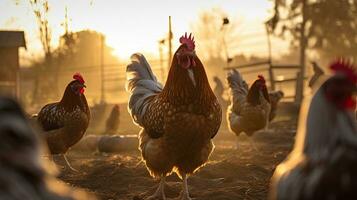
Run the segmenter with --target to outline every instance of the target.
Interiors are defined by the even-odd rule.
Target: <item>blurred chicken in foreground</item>
[[[60,200],[83,199],[92,199],[92,197],[87,196],[83,193],[71,190],[51,176],[46,171],[40,157],[41,148],[37,137],[27,120],[20,106],[13,100],[8,98],[0,97],[0,176],[0,199],[9,200]]]
[[[132,57],[132,63],[127,66],[127,89],[131,94],[129,101],[129,109],[134,121],[143,128],[140,134],[140,147],[142,156],[151,175],[161,179],[160,184],[155,194],[147,199],[154,199],[159,198],[166,199],[164,191],[165,177],[175,171],[183,180],[183,188],[181,194],[180,199],[185,200],[191,199],[189,195],[187,181],[187,175],[192,174],[207,162],[209,156],[213,150],[213,144],[211,139],[215,137],[220,126],[222,115],[221,109],[217,99],[209,85],[205,70],[203,65],[195,52],[195,44],[193,37],[185,35],[179,39],[181,44],[173,57],[166,84],[164,87],[158,82],[144,56],[140,54],[134,54]]]
[[[254,82],[250,88],[248,88],[248,84],[244,81],[240,73],[236,70],[233,70],[228,73],[227,78],[228,83],[230,88],[230,96],[231,104],[227,110],[227,116],[228,126],[232,132],[233,132],[238,136],[243,132],[247,134],[249,140],[255,149],[256,148],[253,142],[250,137],[257,131],[268,127],[269,121],[273,119],[275,115],[278,103],[284,94],[280,91],[269,94],[267,88],[266,83],[264,77],[259,75],[257,80]],[[239,146],[239,142],[237,137],[237,150]],[[271,99],[272,96],[273,102]]]
[[[62,99],[58,102],[48,104],[43,107],[35,118],[43,130],[42,135],[46,140],[49,150],[52,155],[61,155],[70,169],[77,172],[69,163],[66,157],[66,152],[82,138],[88,126],[90,118],[90,112],[85,95],[84,94],[85,82],[82,76],[78,73],[73,75],[73,80],[69,83],[65,89]]]
[[[312,98],[306,118],[306,109],[302,109],[302,113],[300,117],[300,124],[294,149],[287,159],[277,167],[272,179],[270,198],[281,200],[291,200],[338,199],[348,200],[357,199],[357,132],[357,123],[354,117],[354,112],[356,105],[356,101],[354,95],[357,91],[357,77],[356,68],[347,62],[342,60],[338,60],[330,65],[330,69],[334,71],[334,75],[325,81]]]

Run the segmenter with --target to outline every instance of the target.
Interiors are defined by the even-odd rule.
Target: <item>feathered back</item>
[[[126,74],[127,79],[126,84],[126,90],[131,93],[129,99],[128,108],[129,112],[134,120],[135,123],[141,124],[145,111],[148,105],[145,101],[150,97],[154,96],[162,91],[162,85],[157,80],[157,79],[153,73],[151,68],[145,57],[141,53],[136,53],[131,56],[131,64],[127,65]]]
[[[230,71],[227,74],[227,81],[230,87],[233,88],[243,88],[247,90],[247,85],[244,84],[244,81],[241,75],[237,70],[234,69]]]
[[[248,85],[243,79],[241,75],[237,70],[233,69],[227,73],[227,81],[230,88],[230,98],[231,104],[230,109],[234,111],[234,112],[238,112],[240,109],[240,107],[242,104],[246,99],[248,92]]]

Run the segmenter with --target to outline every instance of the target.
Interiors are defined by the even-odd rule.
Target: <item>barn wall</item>
[[[3,95],[11,95],[16,96],[16,84],[17,76],[19,65],[19,60],[18,49],[17,47],[14,47],[10,48],[0,48],[0,94]]]

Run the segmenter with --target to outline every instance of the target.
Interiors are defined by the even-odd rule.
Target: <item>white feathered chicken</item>
[[[300,116],[300,124],[296,143],[294,149],[286,161],[278,166],[273,176],[272,181],[270,199],[287,200],[298,200],[302,199],[306,200],[323,199],[357,199],[357,124],[354,118],[354,111],[356,103],[353,93],[357,91],[357,74],[352,65],[342,60],[338,60],[329,67],[336,73],[321,85],[313,97],[308,110],[307,117],[303,115]]]

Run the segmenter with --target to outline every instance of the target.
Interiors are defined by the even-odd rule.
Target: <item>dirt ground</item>
[[[253,148],[244,134],[239,137],[240,147],[236,150],[236,136],[226,130],[222,130],[214,141],[216,147],[210,158],[209,163],[188,179],[190,195],[197,200],[228,200],[251,199],[266,199],[268,191],[270,179],[277,164],[283,161],[293,146],[296,129],[296,118],[292,117],[283,117],[279,116],[270,126],[269,131],[261,131],[256,133],[252,138],[258,149],[258,151]],[[140,200],[154,193],[159,182],[150,177],[143,163],[137,165],[141,159],[139,151],[133,150],[134,151],[115,154],[92,153],[88,154],[73,152],[69,153],[69,159],[73,166],[80,170],[82,173],[74,173],[68,170],[63,170],[59,178],[71,186],[81,188],[90,193],[94,194],[100,199]],[[181,181],[174,173],[167,178],[167,182],[165,190],[166,194],[169,199],[177,197],[181,189]]]

